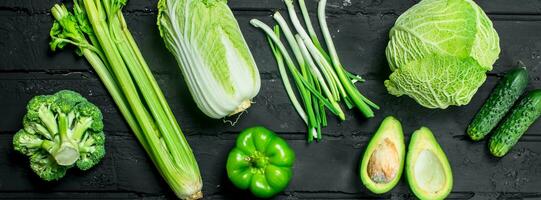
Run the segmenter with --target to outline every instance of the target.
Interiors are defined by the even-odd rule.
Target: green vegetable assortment
[[[238,137],[236,141],[236,145],[229,154],[226,167],[228,176],[234,185],[242,189],[249,189],[256,197],[266,198],[270,197],[284,190],[290,181],[293,175],[292,169],[295,159],[295,155],[293,151],[289,146],[287,142],[271,131],[262,127],[255,127],[244,130]]]
[[[50,47],[53,52],[73,44],[76,53],[87,60],[103,83],[125,120],[163,178],[178,198],[192,200],[203,198],[203,181],[194,155],[160,87],[128,28],[122,10],[128,0],[73,0],[69,10],[64,4],[56,4],[50,11],[54,20],[50,33]],[[400,16],[389,33],[390,40],[385,51],[391,73],[384,83],[388,93],[396,97],[407,95],[423,107],[444,109],[468,104],[487,77],[500,53],[499,37],[486,13],[472,0],[422,0]],[[219,119],[243,112],[250,106],[261,87],[260,75],[253,57],[233,13],[225,0],[160,0],[158,4],[158,29],[166,47],[174,56],[197,106],[209,117]],[[327,24],[326,0],[318,0],[317,19],[323,39],[321,43],[304,0],[284,0],[289,17],[287,21],[278,11],[272,15],[277,24],[272,28],[257,19],[251,19],[250,24],[264,31],[273,54],[286,92],[295,110],[308,128],[308,143],[322,140],[322,128],[328,125],[327,114],[331,113],[342,122],[348,114],[342,109],[341,101],[349,109],[357,108],[365,118],[373,118],[380,107],[359,92],[355,84],[366,81],[360,76],[349,72],[340,60]],[[35,96],[28,102],[21,129],[13,136],[13,149],[29,157],[31,169],[42,179],[48,181],[58,180],[65,176],[68,169],[76,167],[83,171],[95,167],[105,156],[104,120],[100,109],[78,93],[68,90],[62,90],[54,94]],[[367,145],[358,167],[360,181],[373,194],[389,193],[400,181],[403,171],[413,194],[420,199],[444,199],[451,193],[453,186],[453,173],[447,156],[430,129],[423,127],[412,133],[407,148],[401,122],[391,116],[385,118]],[[492,156],[501,157],[506,155],[541,115],[541,89],[535,89],[523,95],[528,85],[528,70],[522,65],[504,75],[465,131],[474,142],[489,137],[488,147]],[[225,171],[233,185],[243,190],[248,190],[257,198],[269,198],[282,193],[294,178],[293,170],[311,170],[294,168],[296,154],[287,142],[271,130],[259,126],[246,129],[239,134],[226,162]],[[295,6],[299,7],[302,18],[298,18]]]
[[[43,95],[34,97],[27,105],[27,111],[23,121],[23,128],[15,134],[13,141],[14,149],[30,157],[30,166],[37,175],[44,180],[48,181],[57,180],[63,177],[68,169],[75,166],[81,170],[87,170],[98,164],[105,154],[105,137],[103,130],[102,114],[99,108],[89,102],[79,94],[75,92],[67,90],[57,92],[53,95]]]

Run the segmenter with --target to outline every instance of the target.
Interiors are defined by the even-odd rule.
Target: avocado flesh
[[[433,193],[440,191],[445,185],[445,179],[446,179],[442,164],[441,163],[433,152],[425,149],[419,155],[414,165],[414,175],[420,187],[424,189],[425,191]]]
[[[390,115],[382,123],[370,141],[364,153],[360,166],[360,178],[364,185],[372,192],[376,194],[381,194],[390,191],[398,182],[402,174],[405,157],[405,146],[403,133],[401,125],[399,121]]]
[[[408,147],[408,152],[406,158],[406,175],[411,189],[416,196],[420,199],[443,199],[448,196],[452,189],[453,181],[451,168],[445,154],[439,145],[436,139],[428,128],[423,127],[413,133],[410,143]]]

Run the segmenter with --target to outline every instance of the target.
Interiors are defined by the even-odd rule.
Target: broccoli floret
[[[69,100],[76,102],[83,102],[87,101],[83,96],[76,92],[69,90],[62,90],[58,92],[53,96],[56,96],[57,98]]]
[[[78,117],[80,123],[75,125],[78,127],[89,128],[95,132],[101,132],[103,129],[103,118],[102,114],[98,108],[94,105],[88,102],[85,102],[78,104],[76,108],[78,112],[77,119]]]
[[[28,156],[32,155],[37,151],[41,150],[43,143],[47,140],[42,140],[40,136],[26,132],[25,130],[21,130],[15,134],[13,141],[15,150],[16,150]]]
[[[48,134],[58,132],[58,127],[55,118],[54,113],[50,110],[50,106],[56,102],[57,98],[56,96],[46,95],[41,96],[36,96],[28,103],[27,108],[27,113],[25,117],[25,121],[32,124],[36,123],[43,126],[48,129]],[[33,126],[35,125],[30,125]]]
[[[76,166],[82,170],[87,170],[98,164],[105,154],[105,136],[103,132],[103,117],[101,112],[98,107],[88,101],[78,93],[67,90],[62,90],[53,95],[44,95],[35,97],[27,104],[27,113],[23,120],[23,129],[16,133],[13,139],[14,149],[30,157],[30,163],[32,170],[43,179],[48,181],[61,179],[65,174],[67,169]]]
[[[105,154],[104,141],[105,143],[105,136],[103,132],[92,134],[87,134],[80,143],[79,149],[81,154],[80,159],[76,162],[77,167],[81,170],[87,170],[97,164],[97,162],[103,158]]]
[[[30,156],[30,167],[38,176],[44,180],[49,181],[58,180],[65,176],[66,172],[69,167],[65,166],[58,165],[53,157],[49,153],[42,151],[37,151],[36,153]]]

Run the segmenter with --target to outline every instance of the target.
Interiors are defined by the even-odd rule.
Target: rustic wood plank
[[[228,180],[224,168],[227,154],[233,145],[238,132],[249,126],[262,125],[276,131],[286,138],[297,154],[294,179],[289,188],[274,199],[320,199],[324,198],[345,199],[372,198],[413,199],[405,179],[388,195],[372,196],[359,182],[357,170],[359,159],[371,135],[385,116],[393,115],[401,120],[407,137],[420,126],[428,126],[435,132],[452,165],[455,185],[450,198],[465,199],[479,199],[540,198],[541,172],[538,167],[541,163],[541,123],[535,123],[508,156],[502,159],[490,158],[485,142],[475,143],[469,141],[464,134],[466,126],[498,80],[500,75],[520,59],[526,64],[532,77],[529,89],[541,87],[541,0],[477,0],[493,20],[501,38],[502,53],[488,79],[469,105],[441,110],[432,110],[423,108],[407,97],[396,98],[388,95],[382,82],[390,75],[383,52],[388,40],[388,31],[398,16],[418,0],[369,0],[365,1],[329,0],[329,24],[342,60],[351,71],[362,75],[369,80],[360,86],[361,90],[384,108],[372,120],[366,120],[356,111],[346,111],[348,120],[340,123],[331,118],[329,127],[325,129],[324,142],[314,144],[305,144],[305,128],[286,96],[263,33],[248,24],[249,19],[258,18],[272,25],[271,13],[275,10],[284,10],[281,0],[239,0],[230,2],[262,73],[262,90],[249,112],[244,114],[238,124],[232,127],[219,120],[210,120],[199,111],[190,97],[174,60],[164,47],[155,25],[156,1],[130,1],[125,11],[129,26],[156,76],[196,155],[204,180],[204,193],[210,199],[252,199],[249,193],[236,190]],[[59,53],[48,52],[48,32],[52,22],[48,9],[58,0],[0,1],[0,54],[4,56],[0,65],[0,105],[4,116],[0,122],[0,198],[15,199],[50,198],[79,198],[83,199],[108,198],[132,199],[136,198],[165,199],[174,197],[129,130],[108,94],[85,61],[74,55],[72,49]],[[47,183],[39,180],[29,168],[25,157],[12,150],[11,136],[20,128],[26,102],[35,95],[55,92],[61,89],[77,90],[100,107],[104,113],[107,136],[107,156],[99,166],[87,172],[79,172],[74,168],[61,182]],[[314,0],[308,4],[314,10]]]
[[[89,193],[91,192],[78,193],[70,192],[55,192],[53,193],[48,193],[46,197],[40,193],[5,193],[3,197],[7,199],[50,199],[121,199],[137,199],[150,200],[171,199],[174,197],[163,195],[154,195],[140,194],[125,192]],[[367,198],[365,195],[334,192],[319,192],[315,193],[311,192],[286,192],[288,193],[278,195],[271,199],[276,200],[307,199],[354,199]],[[452,199],[529,199],[541,198],[541,193],[504,193],[493,192],[489,193],[451,193],[449,197]],[[251,200],[251,198],[246,196],[240,196],[238,192],[237,195],[225,194],[206,195],[205,199],[219,200],[235,198],[237,200]],[[392,199],[416,199],[412,195],[406,194],[394,194],[389,196]]]
[[[375,0],[358,1],[352,0],[328,0],[329,11],[343,12],[365,14],[394,13],[401,13],[419,1],[420,0],[385,0],[387,1]],[[541,14],[541,2],[534,0],[517,0],[513,1],[501,0],[479,0],[475,1],[489,14]],[[19,1],[4,1],[0,2],[0,9],[20,12],[30,14],[47,12],[58,1],[54,0],[43,0],[39,1],[25,0]],[[286,7],[281,0],[231,0],[227,2],[233,10],[268,10],[281,9]],[[156,8],[157,0],[147,1],[141,1],[129,0],[126,8],[126,12],[155,12]],[[307,4],[310,8],[314,8],[318,0],[307,0]]]
[[[165,196],[159,196],[141,195],[136,193],[122,192],[95,192],[91,193],[87,192],[60,192],[48,193],[45,197],[45,195],[41,193],[15,192],[11,192],[9,193],[3,193],[1,198],[6,199],[19,199],[23,200],[34,199],[144,199],[142,198],[149,199],[165,199]]]

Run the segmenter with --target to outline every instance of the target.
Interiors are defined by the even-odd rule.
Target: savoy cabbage
[[[486,72],[492,70],[492,66],[498,58],[500,51],[498,35],[491,21],[479,6],[473,0],[423,0],[412,7],[399,17],[390,32],[390,39],[386,51],[387,59],[390,67],[393,72],[385,84],[390,94],[398,96],[406,95],[414,99],[423,106],[430,108],[446,108],[452,105],[467,105],[473,96],[486,79]]]

